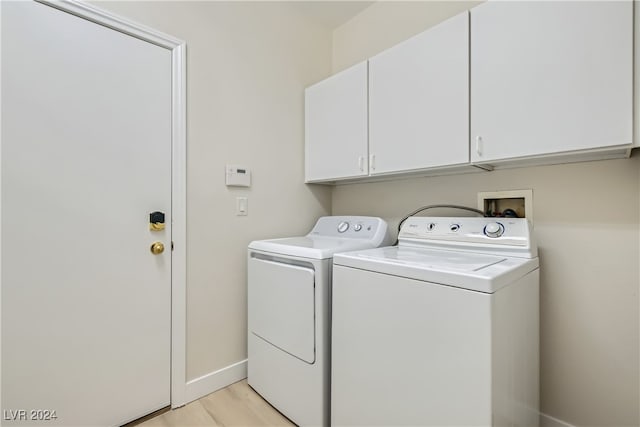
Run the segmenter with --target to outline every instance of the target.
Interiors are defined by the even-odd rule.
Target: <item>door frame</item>
[[[171,408],[185,405],[186,377],[186,42],[153,29],[128,20],[101,9],[78,0],[34,0],[39,3],[55,8],[169,50],[172,58],[172,69],[171,124],[172,128],[171,171],[172,192],[171,205],[172,230],[171,279],[171,322],[170,377],[171,387],[170,394]]]

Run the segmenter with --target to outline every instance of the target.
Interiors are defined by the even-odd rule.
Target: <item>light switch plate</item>
[[[247,216],[248,214],[248,198],[246,197],[236,197],[236,215],[239,216]]]

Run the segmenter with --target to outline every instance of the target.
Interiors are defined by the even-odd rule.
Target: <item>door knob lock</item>
[[[163,243],[161,242],[155,242],[151,245],[150,249],[151,253],[155,255],[158,255],[164,252],[165,247]]]
[[[150,213],[149,218],[149,227],[151,231],[161,231],[165,229],[165,215],[163,212],[158,211]]]

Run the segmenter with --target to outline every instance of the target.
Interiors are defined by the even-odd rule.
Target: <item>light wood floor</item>
[[[204,397],[181,408],[168,411],[136,425],[143,427],[174,427],[235,426],[296,426],[271,406],[248,386],[247,381],[243,380]]]

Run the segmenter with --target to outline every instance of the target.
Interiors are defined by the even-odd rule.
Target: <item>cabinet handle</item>
[[[359,156],[358,162],[360,171],[363,172],[364,170],[364,156]]]
[[[476,136],[476,152],[478,156],[482,156],[483,149],[482,138],[481,136]]]
[[[369,165],[371,170],[375,170],[375,154],[371,154],[370,156],[370,160]]]

